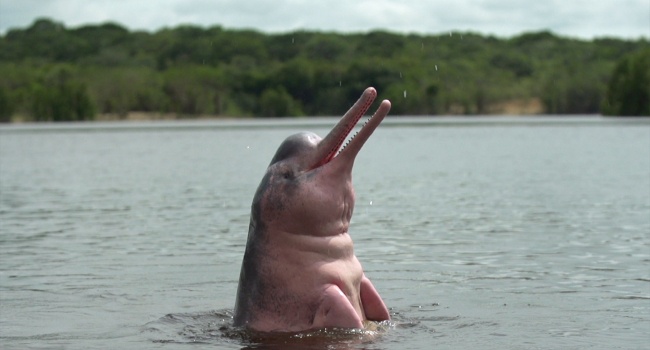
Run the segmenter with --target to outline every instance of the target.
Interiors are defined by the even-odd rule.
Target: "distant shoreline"
[[[268,118],[257,116],[244,117],[238,116],[206,115],[182,115],[171,113],[149,112],[132,111],[125,115],[111,114],[98,114],[95,120],[102,121],[125,120],[139,121],[150,120],[208,119],[247,119]],[[530,99],[516,99],[492,104],[488,106],[486,115],[510,115],[514,116],[533,115],[539,115],[544,114],[544,108],[542,102],[539,98],[532,98]],[[451,112],[446,115],[456,115],[460,116],[467,115],[463,113],[463,106],[451,106]],[[287,118],[295,118],[295,116],[287,116]]]
[[[145,121],[168,120],[191,120],[214,119],[268,119],[268,117],[261,117],[251,116],[251,117],[212,115],[196,115],[190,116],[178,115],[173,113],[143,112],[134,111],[129,112],[125,115],[109,114],[98,114],[95,119],[97,121]],[[516,100],[494,104],[488,108],[490,113],[484,114],[488,116],[527,116],[542,115],[544,111],[542,103],[539,99],[532,99],[528,100]],[[456,113],[451,113],[447,115],[460,116],[465,115],[459,107]],[[298,118],[294,116],[288,116],[284,118]],[[315,116],[303,116],[310,118]]]
[[[106,113],[97,114],[93,120],[87,120],[90,122],[135,121],[161,121],[184,120],[224,120],[269,119],[268,117],[254,116],[201,115],[183,115],[172,113],[132,111],[125,114]],[[452,107],[451,112],[443,115],[431,115],[434,116],[471,116],[475,117],[488,116],[511,116],[515,117],[526,116],[535,116],[544,115],[544,111],[542,102],[536,98],[530,99],[520,99],[497,103],[489,106],[488,109],[489,113],[481,115],[472,114],[470,115],[463,113],[462,106]],[[9,123],[39,123],[19,115],[14,117]],[[290,119],[301,118],[316,118],[319,116],[287,116],[282,118]]]

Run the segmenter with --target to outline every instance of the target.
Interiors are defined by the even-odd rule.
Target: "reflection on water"
[[[485,348],[644,348],[650,322],[650,121],[591,118],[566,119],[391,119],[377,130],[358,156],[353,173],[357,199],[351,231],[357,256],[394,316],[394,325],[368,338],[366,334],[314,334],[300,338],[265,340],[267,347],[298,339],[296,347],[372,349]],[[247,231],[250,200],[275,148],[288,135],[304,128],[325,135],[333,120],[321,119],[274,125],[236,122],[76,124],[0,127],[0,342],[5,349],[42,348],[174,348],[180,343],[192,343],[194,348],[259,348],[263,346],[235,330],[229,324]]]

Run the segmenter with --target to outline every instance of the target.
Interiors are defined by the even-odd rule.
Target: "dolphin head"
[[[298,133],[285,139],[276,152],[257,190],[252,206],[251,225],[253,229],[257,227],[270,227],[290,233],[317,236],[329,236],[347,233],[354,206],[354,193],[351,174],[355,158],[362,147],[390,110],[390,101],[383,100],[377,111],[352,138],[348,139],[350,134],[377,96],[376,90],[371,87],[365,90],[359,99],[324,138],[309,132]],[[342,146],[347,139],[347,144]]]

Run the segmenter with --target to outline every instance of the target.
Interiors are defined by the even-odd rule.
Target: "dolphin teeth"
[[[339,150],[337,154],[337,156],[344,150],[359,133],[363,127],[364,127],[369,123],[373,116],[370,116],[369,118],[365,120],[365,121],[357,131],[351,136]]]

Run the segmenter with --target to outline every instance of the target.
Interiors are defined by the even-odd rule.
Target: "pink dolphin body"
[[[352,240],[348,232],[355,201],[351,175],[354,159],[363,145],[390,110],[390,101],[383,100],[375,114],[343,149],[339,150],[349,134],[377,96],[375,88],[368,88],[324,139],[312,133],[301,133],[288,137],[280,146],[270,164],[257,190],[253,200],[247,244],[242,264],[234,315],[234,325],[258,331],[292,332],[331,327],[352,328],[363,328],[363,321],[380,321],[390,319],[389,311],[371,282],[364,274],[361,264],[354,254]]]

